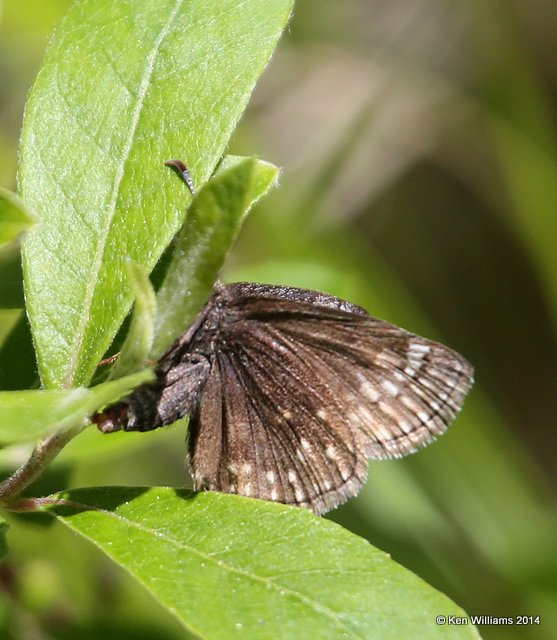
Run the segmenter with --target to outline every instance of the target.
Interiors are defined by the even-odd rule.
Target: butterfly
[[[168,425],[185,416],[190,416],[188,440],[189,461],[195,488],[231,493],[305,507],[320,515],[356,495],[366,480],[368,460],[400,457],[412,453],[444,432],[457,414],[473,382],[473,367],[460,355],[449,348],[372,317],[363,308],[321,292],[288,287],[243,282],[216,286],[212,295],[190,328],[172,344],[156,365],[156,381],[144,384],[123,400],[92,416],[100,431],[132,430],[145,431]]]

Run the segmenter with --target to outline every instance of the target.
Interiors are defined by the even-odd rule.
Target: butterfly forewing
[[[350,322],[333,321],[318,327],[306,323],[301,326],[290,321],[281,323],[282,330],[294,336],[295,340],[308,345],[316,345],[316,356],[328,364],[331,378],[336,380],[337,387],[352,426],[363,433],[366,439],[366,452],[369,457],[378,458],[404,455],[427,443],[444,431],[457,412],[471,383],[472,370],[466,361],[455,352],[437,343],[421,338],[368,316],[355,318]],[[326,342],[327,331],[335,336],[336,341]]]

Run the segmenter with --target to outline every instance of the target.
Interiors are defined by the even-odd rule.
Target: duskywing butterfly
[[[311,508],[317,515],[334,508],[358,492],[366,478],[368,460],[403,456],[436,439],[456,416],[473,381],[473,369],[463,357],[444,346],[369,316],[364,309],[332,296],[309,290],[249,283],[217,284],[212,296],[189,330],[177,339],[156,365],[156,382],[143,385],[123,400],[92,417],[101,431],[132,430],[146,431],[172,423],[189,414],[189,459],[195,488],[232,493]]]

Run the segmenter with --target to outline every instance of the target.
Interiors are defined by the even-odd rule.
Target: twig
[[[76,427],[55,433],[48,437],[40,443],[36,445],[29,459],[9,477],[0,484],[0,501],[5,502],[16,497],[37,478],[64,447],[67,443],[82,431],[84,427],[81,425]]]

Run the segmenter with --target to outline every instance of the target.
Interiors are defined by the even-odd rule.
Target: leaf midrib
[[[91,267],[90,276],[86,287],[84,301],[79,319],[65,381],[63,386],[67,388],[72,386],[78,365],[85,334],[90,317],[90,311],[107,243],[108,238],[116,210],[116,204],[124,175],[124,169],[130,154],[153,72],[159,50],[183,4],[184,0],[176,0],[174,7],[155,41],[151,50],[148,55],[144,73],[139,84],[135,108],[132,114],[131,124],[118,167],[107,209],[108,213],[104,228],[101,232]]]

